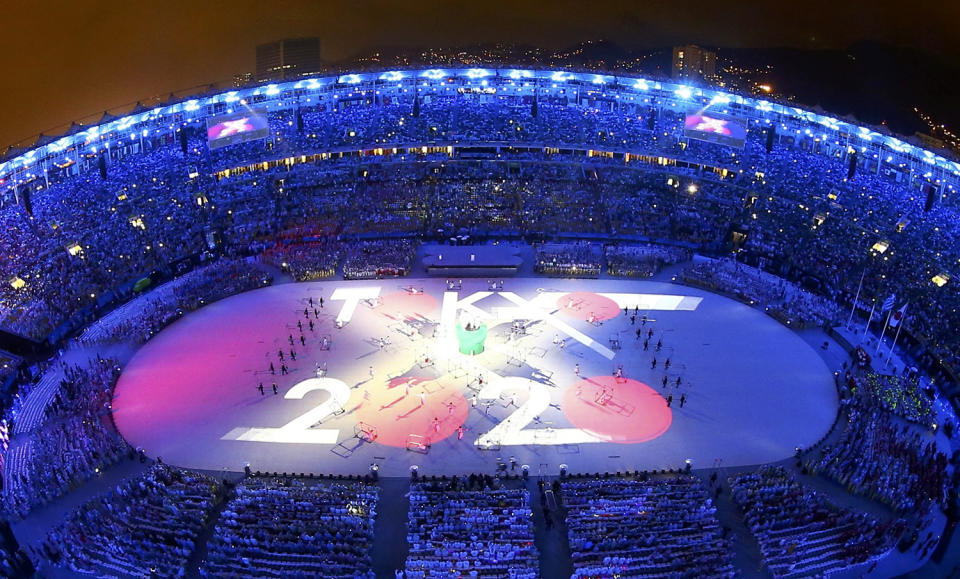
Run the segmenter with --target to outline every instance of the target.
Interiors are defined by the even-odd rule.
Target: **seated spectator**
[[[878,560],[889,552],[906,527],[902,521],[881,525],[868,515],[839,508],[817,494],[804,488],[781,467],[768,466],[754,473],[737,476],[730,481],[733,499],[744,515],[748,527],[759,542],[765,565],[776,577],[808,575],[825,576],[844,571],[856,565]]]
[[[483,482],[469,484],[456,478],[452,481],[412,484],[409,492],[410,504],[408,527],[409,550],[405,567],[407,579],[456,576],[472,574],[488,577],[531,579],[539,575],[539,562],[534,540],[533,524],[528,491],[521,489],[484,488]]]
[[[567,480],[561,485],[575,578],[607,577],[655,574],[666,576],[733,577],[737,574],[732,564],[733,554],[729,543],[725,540],[707,489],[697,478],[685,474],[669,478],[631,480],[606,478],[590,480]]]
[[[49,532],[42,546],[45,555],[55,564],[78,573],[133,576],[183,576],[188,557],[195,551],[197,540],[221,495],[219,485],[209,477],[156,464],[145,474],[122,484],[103,495],[86,503],[70,514],[64,523]]]
[[[358,482],[308,481],[259,477],[246,479],[237,488],[237,494],[227,505],[221,516],[209,545],[208,558],[200,573],[204,576],[219,577],[372,577],[370,553],[379,490],[374,485]]]

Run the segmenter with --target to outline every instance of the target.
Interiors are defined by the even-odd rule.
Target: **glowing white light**
[[[683,99],[691,99],[693,92],[691,88],[687,86],[681,86],[674,92],[677,96]]]
[[[384,73],[380,76],[380,80],[392,82],[400,81],[403,77],[402,73],[398,71],[389,71]]]
[[[432,80],[438,80],[444,77],[446,74],[443,70],[437,69],[429,69],[421,73],[421,76],[425,77]]]

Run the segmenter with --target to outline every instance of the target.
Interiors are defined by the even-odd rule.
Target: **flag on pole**
[[[906,309],[908,304],[905,303],[903,306],[893,313],[890,319],[889,324],[890,327],[898,327],[904,318]]]
[[[882,304],[881,313],[891,310],[895,306],[896,294],[892,293]]]

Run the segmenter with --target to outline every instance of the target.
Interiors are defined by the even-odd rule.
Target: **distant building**
[[[247,72],[234,75],[234,87],[243,87],[248,85],[252,83],[254,79],[254,74],[251,72]]]
[[[717,56],[715,52],[704,49],[694,45],[678,46],[673,48],[672,71],[671,77],[676,80],[696,80],[712,82],[717,81],[716,66]]]
[[[286,39],[256,46],[256,69],[255,76],[258,81],[269,80],[282,80],[319,72],[321,68],[320,51],[320,43],[317,37],[306,38]]]
[[[923,148],[934,149],[947,149],[947,143],[943,140],[928,134],[916,132],[914,136],[922,143]]]

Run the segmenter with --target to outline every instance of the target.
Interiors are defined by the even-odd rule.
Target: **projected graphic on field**
[[[433,469],[458,473],[488,465],[502,450],[529,462],[566,462],[575,453],[579,464],[611,464],[610,454],[627,466],[671,464],[681,450],[685,458],[708,462],[721,455],[731,464],[768,462],[791,456],[797,444],[819,437],[832,422],[835,406],[823,402],[836,392],[821,360],[805,341],[762,312],[700,290],[663,283],[608,280],[513,279],[502,281],[407,279],[392,281],[316,282],[270,286],[216,302],[174,323],[140,349],[120,377],[113,402],[114,421],[125,437],[151,454],[194,468],[237,468],[248,462],[260,470],[310,472],[360,472],[375,460],[384,474],[401,475],[427,453]]]

